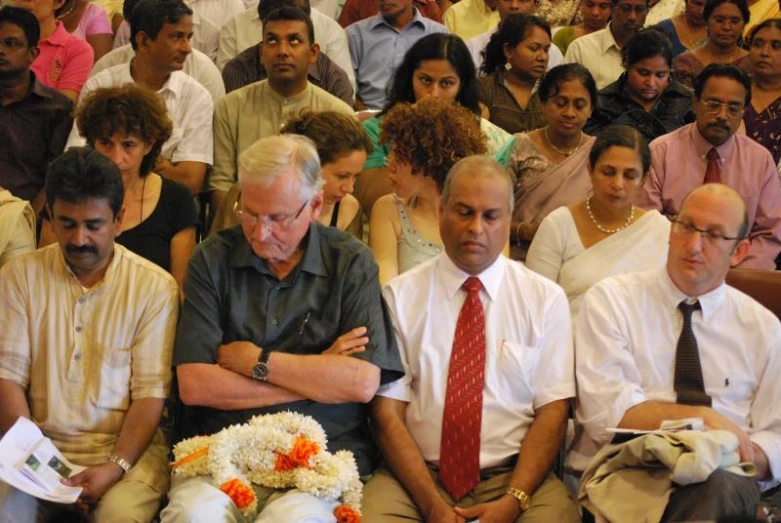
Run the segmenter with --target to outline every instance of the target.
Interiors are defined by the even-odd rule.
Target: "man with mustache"
[[[377,471],[365,488],[364,517],[367,522],[411,522],[463,523],[473,521],[502,523],[539,522],[573,523],[581,520],[565,486],[550,471],[564,438],[570,400],[575,394],[569,308],[563,289],[501,254],[508,236],[514,201],[512,176],[493,159],[473,155],[458,162],[449,172],[442,194],[440,228],[445,252],[390,281],[384,289],[406,373],[405,378],[380,387],[372,404],[372,421],[388,467]]]
[[[231,186],[237,181],[239,155],[259,139],[278,134],[281,127],[289,119],[304,110],[321,111],[334,111],[350,114],[354,112],[348,104],[309,82],[308,75],[310,65],[315,62],[320,50],[314,39],[314,28],[310,17],[300,9],[292,7],[282,7],[269,13],[263,23],[263,39],[260,45],[260,58],[268,78],[228,93],[216,106],[214,118],[215,163],[209,182],[213,204],[218,208]]]
[[[171,379],[171,362],[178,311],[178,286],[170,274],[114,242],[121,230],[123,191],[120,171],[107,157],[90,148],[73,148],[54,160],[47,171],[46,188],[47,209],[58,242],[11,261],[0,272],[0,433],[5,433],[21,416],[32,420],[68,460],[87,469],[66,479],[66,485],[84,487],[78,504],[64,505],[38,500],[0,482],[0,513],[7,522],[64,521],[67,513],[91,511],[95,521],[151,521],[169,484],[167,469],[168,450],[159,426]]]
[[[709,64],[696,80],[693,101],[696,122],[682,127],[672,133],[659,137],[650,144],[652,159],[651,168],[638,202],[641,207],[656,209],[670,216],[677,215],[685,195],[704,183],[723,183],[733,188],[745,201],[748,213],[750,246],[747,255],[735,262],[738,267],[773,270],[776,266],[776,258],[781,250],[781,185],[775,163],[769,151],[742,133],[737,133],[743,113],[751,100],[751,81],[741,69],[727,64]]]
[[[211,165],[213,148],[212,127],[213,102],[210,93],[195,80],[182,71],[185,60],[192,51],[190,43],[193,33],[192,10],[180,0],[141,0],[131,15],[131,44],[136,54],[131,61],[111,67],[90,78],[81,90],[80,101],[96,88],[117,86],[133,82],[143,88],[156,92],[164,102],[174,126],[172,137],[165,143],[153,171],[187,186],[193,194],[198,194],[202,188],[207,168]],[[67,147],[86,144],[74,124]]]
[[[660,469],[637,470],[635,462],[623,461],[632,470],[598,478],[612,489],[600,493],[596,482],[588,482],[595,465],[588,466],[581,489],[581,501],[589,486],[587,508],[610,521],[720,521],[730,515],[737,521],[754,521],[762,489],[772,496],[772,488],[781,483],[781,379],[781,324],[775,315],[750,297],[725,284],[726,272],[750,253],[748,209],[738,192],[722,184],[707,184],[696,188],[685,197],[671,226],[666,268],[607,278],[588,290],[575,325],[576,371],[578,390],[577,418],[584,426],[587,437],[596,449],[610,442],[613,435],[606,429],[656,430],[662,421],[701,418],[708,430],[721,432],[699,437],[720,437],[724,451],[687,454],[703,466],[711,456],[725,466],[748,461],[756,466],[755,478],[716,468],[704,481],[669,488],[662,487]],[[643,457],[664,456],[662,446],[649,450]],[[669,453],[670,462],[684,467],[685,457],[677,460]],[[639,447],[634,447],[635,456],[640,456]]]
[[[648,8],[647,0],[613,0],[612,19],[606,28],[581,37],[575,40],[570,44],[564,57],[564,63],[571,63],[576,62],[585,66],[592,73],[599,89],[603,89],[618,79],[624,69],[622,62],[621,50],[628,42],[635,33],[643,27]]]

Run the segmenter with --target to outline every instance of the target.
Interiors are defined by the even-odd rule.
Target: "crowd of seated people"
[[[67,458],[84,469],[62,481],[83,490],[75,504],[47,503],[0,480],[0,521],[164,521],[348,522],[332,498],[295,489],[256,488],[257,505],[251,515],[207,475],[189,477],[171,472],[171,448],[183,438],[211,435],[258,415],[290,411],[310,416],[322,426],[330,451],[351,451],[363,486],[362,521],[532,522],[763,519],[781,502],[781,319],[725,282],[731,269],[751,269],[769,281],[781,252],[781,20],[766,1],[729,0],[540,2],[529,0],[400,0],[329,2],[301,0],[126,0],[123,10],[93,0],[13,0],[0,16],[0,437],[21,417],[30,418]],[[707,430],[613,440],[614,430],[655,431],[664,421],[700,418]],[[666,14],[645,28],[647,14],[663,3]]]

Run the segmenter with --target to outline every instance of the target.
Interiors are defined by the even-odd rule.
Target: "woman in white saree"
[[[599,134],[590,152],[588,170],[593,189],[592,193],[585,201],[556,209],[542,221],[528,252],[526,263],[529,268],[559,283],[567,294],[573,318],[577,315],[583,294],[595,283],[608,276],[654,269],[664,265],[667,255],[670,222],[656,210],[644,211],[632,203],[644,181],[650,165],[650,153],[641,133],[627,126],[610,126]]]

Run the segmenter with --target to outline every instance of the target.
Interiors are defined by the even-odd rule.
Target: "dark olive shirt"
[[[314,64],[309,65],[308,78],[309,82],[342,100],[352,107],[354,103],[354,92],[347,73],[321,51]],[[227,63],[222,72],[223,79],[227,93],[253,83],[258,82],[267,78],[267,73],[260,61],[259,46],[255,45],[243,51]]]
[[[24,99],[4,106],[0,104],[0,186],[8,190],[16,197],[27,200],[32,200],[44,186],[47,165],[63,152],[73,122],[71,114],[74,105],[67,97],[57,91],[38,82],[33,72],[29,72],[33,83],[29,94]]]
[[[381,296],[377,265],[369,249],[347,232],[313,223],[303,243],[304,250],[300,264],[281,282],[262,259],[255,255],[239,226],[223,230],[210,237],[197,248],[190,263],[184,289],[186,297],[180,318],[173,364],[199,363],[216,364],[218,346],[235,341],[249,341],[267,350],[303,355],[322,353],[341,335],[356,327],[367,326],[370,341],[365,351],[352,356],[368,361],[381,368],[381,383],[387,383],[403,377],[404,373],[387,307]],[[252,416],[288,410],[311,416],[322,425],[328,437],[329,452],[347,448],[354,453],[361,475],[371,474],[377,452],[368,430],[368,406],[360,403],[322,404],[309,399],[262,408],[234,411],[225,411],[203,407],[185,407],[178,426],[178,436],[209,435],[229,425],[247,422]]]

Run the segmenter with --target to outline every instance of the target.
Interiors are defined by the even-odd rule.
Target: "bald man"
[[[605,430],[614,427],[645,430],[658,429],[662,420],[701,417],[708,429],[727,430],[736,436],[741,461],[754,462],[758,473],[754,479],[718,470],[703,482],[676,488],[664,510],[664,521],[716,520],[726,515],[755,517],[761,492],[781,483],[781,384],[781,324],[776,316],[751,298],[724,284],[728,269],[740,263],[749,251],[747,207],[740,196],[732,189],[722,184],[706,184],[687,194],[671,226],[667,267],[653,272],[622,275],[603,280],[587,292],[575,327],[576,363],[579,403],[576,419],[584,425],[588,439],[578,443],[579,450],[607,445],[612,435]]]

